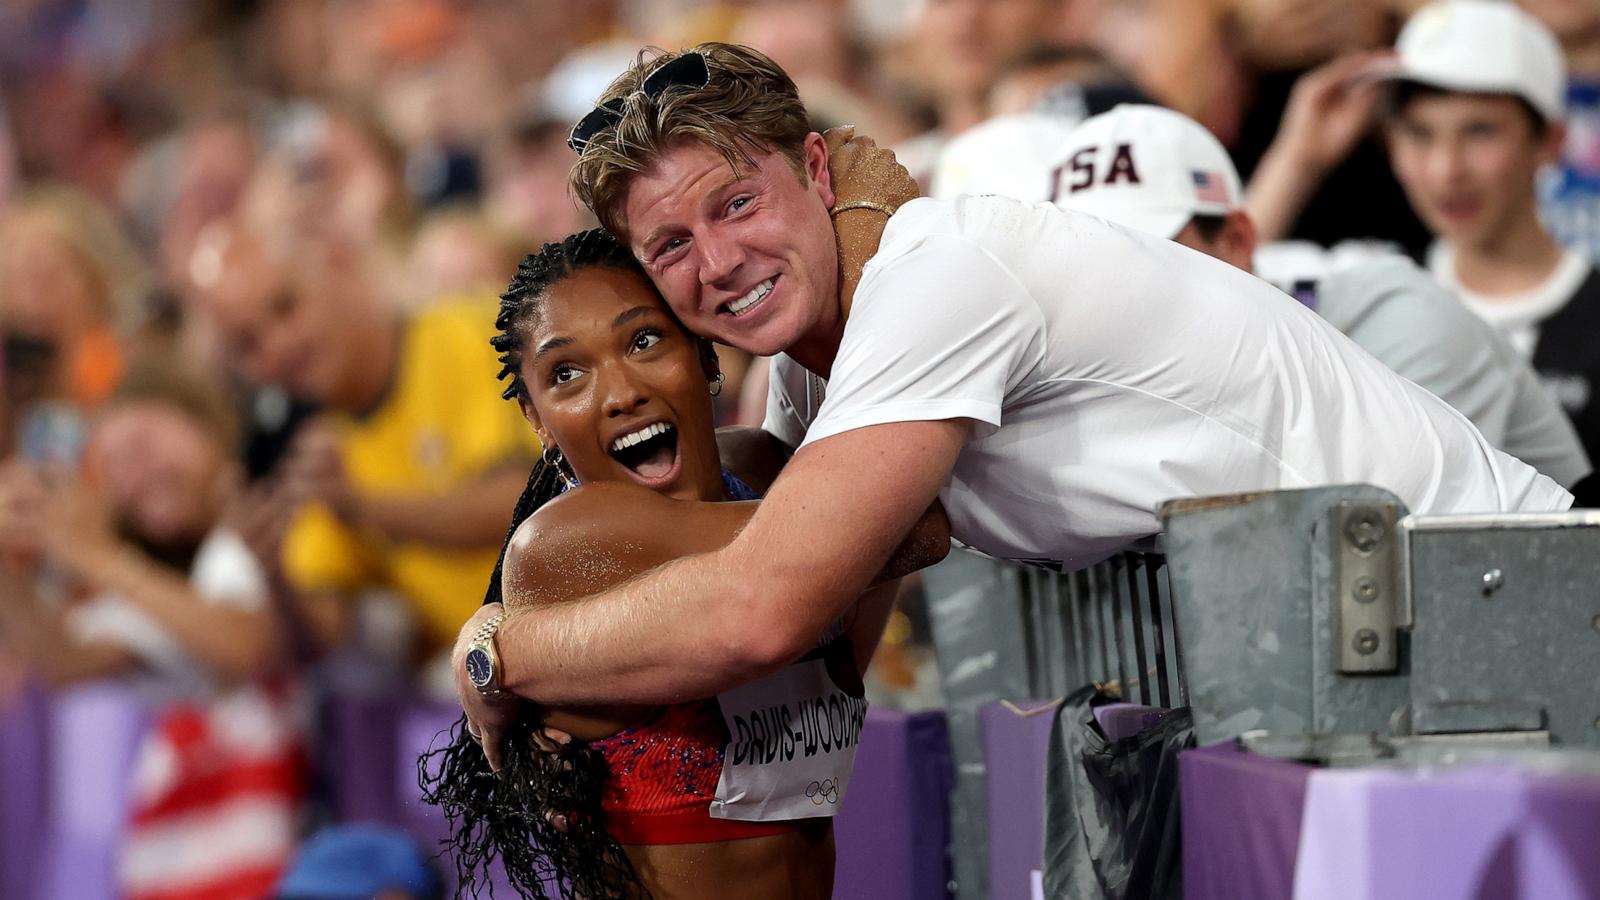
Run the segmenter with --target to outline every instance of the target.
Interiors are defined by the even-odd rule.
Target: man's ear
[[[1233,265],[1247,272],[1254,271],[1253,258],[1258,242],[1256,229],[1250,216],[1242,209],[1236,209],[1225,216],[1224,224],[1216,242],[1219,257]]]
[[[828,148],[822,134],[812,131],[806,137],[802,148],[804,168],[810,184],[816,188],[825,206],[830,209],[834,206],[836,198],[832,190]]]
[[[1557,121],[1548,123],[1540,140],[1539,160],[1542,166],[1554,165],[1561,160],[1567,136],[1567,125],[1563,122]]]

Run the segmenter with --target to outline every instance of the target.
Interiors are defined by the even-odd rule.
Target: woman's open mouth
[[[653,489],[659,489],[671,483],[675,478],[679,469],[678,434],[676,427],[671,422],[655,422],[616,438],[609,449],[611,456],[633,473],[638,481]]]

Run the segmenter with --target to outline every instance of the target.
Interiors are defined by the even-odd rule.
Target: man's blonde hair
[[[735,170],[751,163],[753,152],[775,151],[783,155],[800,176],[804,173],[804,142],[812,127],[793,81],[775,62],[756,50],[736,44],[709,42],[675,53],[647,49],[596,101],[597,107],[618,99],[622,101],[621,117],[615,126],[595,133],[584,147],[570,177],[573,191],[611,233],[625,235],[620,207],[633,177],[647,169],[667,151],[687,143],[698,143],[719,152]],[[645,79],[660,67],[692,52],[704,56],[709,77],[704,87],[673,85],[650,97],[641,90]]]

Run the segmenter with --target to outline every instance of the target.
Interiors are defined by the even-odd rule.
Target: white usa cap
[[[1509,0],[1442,0],[1419,9],[1406,23],[1397,40],[1397,66],[1384,75],[1453,91],[1510,94],[1525,99],[1550,122],[1563,118],[1566,80],[1562,50],[1555,36],[1544,24]]]
[[[1050,172],[1068,136],[1073,132],[1075,122],[1059,116],[1037,113],[1023,113],[992,118],[961,133],[949,141],[941,151],[934,172],[929,193],[934,199],[949,199],[962,194],[995,194],[1027,201],[1049,200],[1051,185]]]
[[[1169,239],[1175,237],[1195,215],[1223,216],[1241,206],[1242,193],[1238,173],[1223,146],[1205,127],[1182,114],[1157,106],[1127,103],[1085,121],[1072,132],[1053,166],[1052,201],[1065,208],[1079,210],[1121,225]]]

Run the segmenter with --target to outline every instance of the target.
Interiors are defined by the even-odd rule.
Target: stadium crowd
[[[137,762],[118,866],[125,896],[262,896],[275,888],[318,814],[329,735],[314,712],[332,694],[401,692],[453,700],[452,646],[479,606],[531,466],[546,450],[497,382],[497,302],[524,255],[599,223],[569,189],[569,132],[641,50],[726,41],[760,49],[794,78],[816,131],[848,124],[894,152],[931,197],[996,193],[1075,208],[1218,257],[1291,293],[1385,364],[1455,407],[1492,443],[1592,504],[1591,459],[1600,458],[1600,160],[1600,6],[1586,0],[1487,0],[1469,15],[1409,0],[16,0],[0,7],[0,709],[35,690],[112,677],[134,683],[158,713]],[[916,591],[903,595],[867,679],[875,702],[917,707],[940,702]],[[768,417],[769,361],[720,345],[716,422],[760,426]],[[172,851],[204,843],[204,865]],[[233,847],[231,821],[253,834]]]

